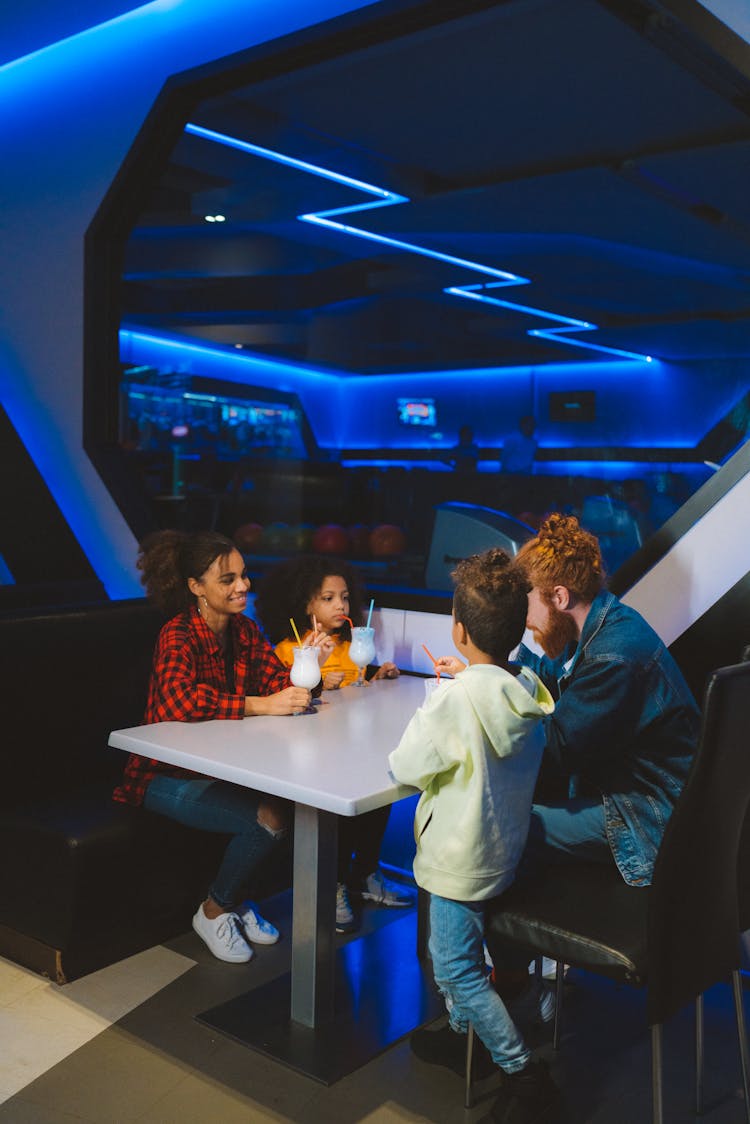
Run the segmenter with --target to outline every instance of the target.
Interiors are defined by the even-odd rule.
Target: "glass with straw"
[[[346,618],[349,622],[351,630],[351,639],[349,651],[350,660],[359,668],[357,680],[351,686],[362,687],[366,685],[364,674],[366,667],[375,659],[374,629],[371,624],[374,601],[371,599],[366,626],[354,626],[350,618]]]
[[[290,680],[293,685],[311,690],[320,682],[321,674],[317,649],[312,646],[303,644],[294,621],[291,617],[290,621],[298,646],[293,648],[293,662],[290,671]]]
[[[433,664],[436,673],[434,678],[425,678],[425,696],[426,700],[430,698],[432,694],[440,685],[440,671],[437,659],[434,657],[425,644],[421,644],[423,649]]]

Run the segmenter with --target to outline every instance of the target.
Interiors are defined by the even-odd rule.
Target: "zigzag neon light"
[[[298,215],[298,220],[320,226],[355,237],[480,273],[496,279],[479,285],[450,286],[443,289],[446,294],[470,299],[560,323],[562,327],[529,329],[527,334],[554,342],[639,361],[652,362],[652,357],[571,338],[568,333],[598,330],[596,324],[530,306],[503,300],[487,295],[487,290],[501,287],[530,284],[530,279],[474,261],[458,257],[337,221],[334,217],[410,202],[408,197],[240,139],[189,123],[185,127],[185,132],[361,191],[376,197],[357,204]]]

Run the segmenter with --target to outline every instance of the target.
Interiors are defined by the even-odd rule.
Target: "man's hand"
[[[374,680],[387,678],[388,679],[393,679],[399,677],[400,672],[396,665],[389,661],[387,661],[378,667],[372,678]]]

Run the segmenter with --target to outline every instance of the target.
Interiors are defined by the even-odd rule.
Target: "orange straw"
[[[302,642],[299,635],[297,627],[292,617],[289,618],[289,619],[295,636],[297,640],[299,646],[302,647]]]
[[[438,682],[440,678],[440,672],[437,666],[437,661],[431,653],[425,644],[421,644],[424,650],[433,664],[435,669],[436,675]]]
[[[344,619],[349,623],[351,629],[355,627],[353,624],[352,619],[345,615]]]

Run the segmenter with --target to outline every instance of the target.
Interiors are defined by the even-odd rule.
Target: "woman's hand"
[[[332,690],[340,688],[344,678],[344,671],[333,671],[325,674],[323,676],[322,682],[324,690]]]
[[[288,715],[301,713],[311,705],[311,692],[306,688],[291,686],[279,692],[266,696],[247,696],[245,700],[245,716],[274,715]]]
[[[382,679],[393,679],[399,677],[400,672],[397,666],[388,660],[378,667],[372,678],[373,680]]]
[[[441,675],[446,674],[453,676],[464,670],[467,665],[455,656],[441,656],[435,662],[435,673]]]

